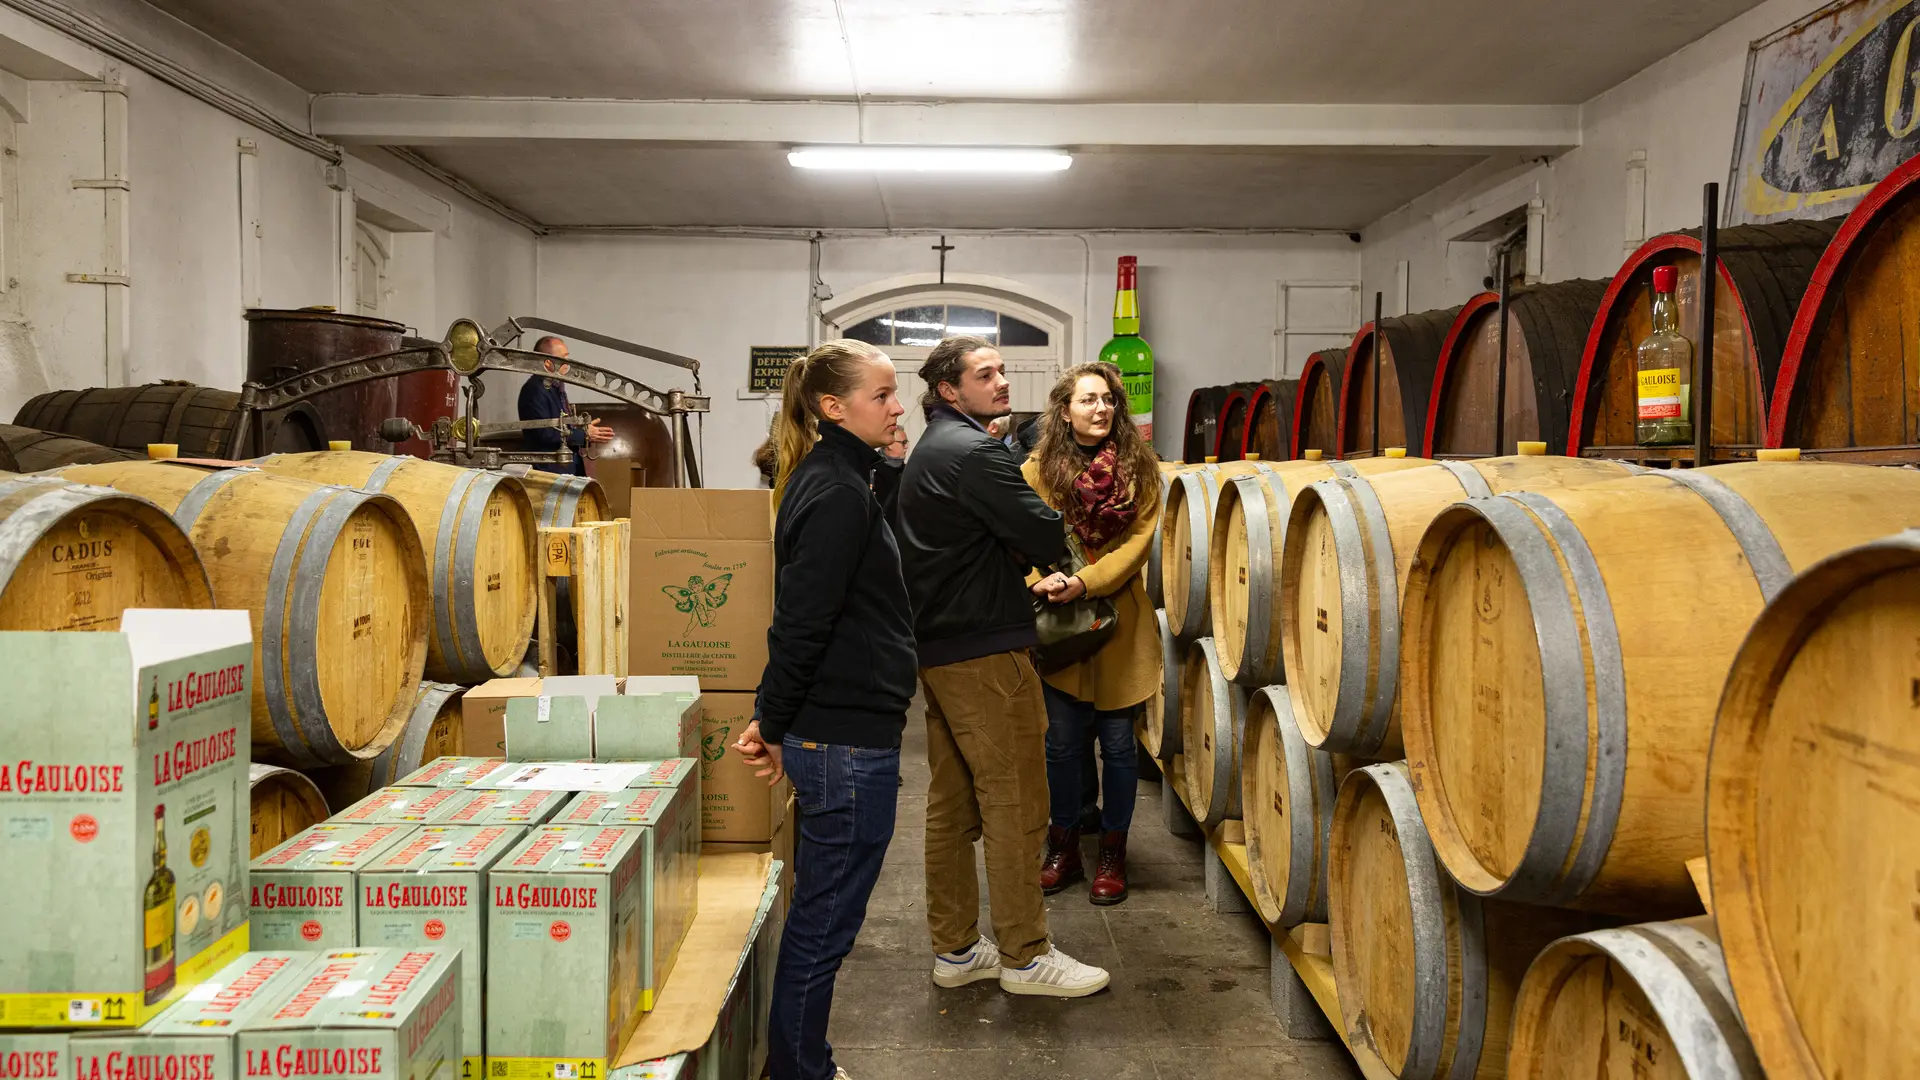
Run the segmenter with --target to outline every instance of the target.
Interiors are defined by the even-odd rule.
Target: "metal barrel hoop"
[[[289,655],[284,628],[290,606],[294,571],[311,521],[342,487],[321,486],[308,493],[294,511],[277,545],[270,567],[264,605],[261,640],[262,677],[269,718],[282,747],[289,755],[313,764],[345,764],[356,760],[328,731],[320,746],[315,746],[292,710],[285,668],[291,663],[298,679],[300,663]]]

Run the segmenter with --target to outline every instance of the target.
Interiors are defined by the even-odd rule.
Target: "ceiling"
[[[1192,0],[601,0],[526,3],[522,0],[148,0],[312,93],[644,101],[1011,101],[1090,108],[1113,103],[1474,106],[1577,105],[1757,4],[1759,0]],[[1485,159],[1491,151],[1415,129],[1362,147],[1331,145],[1253,146],[1262,139],[1229,132],[1182,140],[1176,125],[1146,140],[1091,135],[1059,144],[1076,151],[1074,168],[1056,177],[951,181],[801,174],[786,165],[778,136],[661,142],[640,137],[555,138],[531,124],[523,137],[365,138],[363,144],[405,146],[540,223],[563,226],[750,226],[804,228],[1358,228]]]

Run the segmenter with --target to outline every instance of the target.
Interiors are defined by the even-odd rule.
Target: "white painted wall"
[[[1016,280],[1035,298],[1072,315],[1074,359],[1092,360],[1110,336],[1115,264],[1122,253],[1139,256],[1143,333],[1156,349],[1156,428],[1163,453],[1174,453],[1188,395],[1197,386],[1274,377],[1278,284],[1283,281],[1352,279],[1357,270],[1357,246],[1342,237],[1181,235],[949,235],[948,272]],[[539,315],[700,358],[714,410],[705,422],[705,463],[712,486],[743,487],[758,483],[747,457],[764,436],[774,403],[758,398],[743,399],[751,346],[807,343],[809,245],[802,241],[654,236],[552,236],[540,243]],[[821,277],[836,296],[904,275],[933,273],[939,264],[933,236],[825,240],[822,244]],[[675,370],[577,343],[573,355],[663,387],[688,385]],[[518,381],[489,392],[487,416],[509,419]]]
[[[1582,146],[1547,164],[1492,161],[1370,225],[1363,232],[1364,289],[1369,312],[1375,290],[1385,291],[1392,313],[1396,267],[1401,260],[1411,263],[1411,311],[1457,305],[1480,290],[1486,262],[1481,245],[1447,245],[1433,217],[1450,216],[1475,196],[1518,179],[1545,199],[1547,211],[1543,281],[1612,277],[1626,256],[1627,162],[1635,150],[1647,154],[1645,236],[1700,225],[1702,184],[1727,180],[1750,42],[1793,22],[1824,5],[1825,0],[1770,0],[1583,105]]]

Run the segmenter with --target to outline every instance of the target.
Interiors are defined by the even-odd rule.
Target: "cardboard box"
[[[696,758],[686,757],[665,760],[633,763],[642,766],[642,771],[629,782],[629,787],[665,787],[684,788],[692,792],[698,788],[698,762]]]
[[[0,1027],[136,1027],[248,949],[247,861],[250,841],[251,634],[245,612],[129,610],[118,633],[0,633],[0,670],[7,672],[4,761],[0,761],[0,829],[6,885],[0,898]]]
[[[679,757],[697,758],[700,753],[702,695],[696,678],[677,676],[631,676],[622,681],[620,695],[599,700],[594,719],[595,759],[605,761],[640,760]]]
[[[618,678],[609,674],[495,681],[512,684],[496,691],[504,709],[506,755],[513,762],[589,760],[627,761],[699,755],[699,680],[688,677]]]
[[[449,1080],[460,1076],[461,1012],[458,999],[462,959],[456,951],[389,949],[328,950],[316,957],[301,986],[280,1008],[249,1023],[237,1037],[245,1077],[293,1078],[353,1077],[359,1080]]]
[[[676,964],[681,946],[697,913],[699,844],[697,814],[690,787],[639,787],[616,793],[579,793],[555,821],[561,824],[641,827],[645,866],[642,901],[644,921],[641,937],[641,962],[638,968],[643,1011],[649,1011]]]
[[[461,1077],[484,1078],[484,1014],[488,870],[522,840],[526,830],[517,824],[477,827],[426,826],[417,830],[406,842],[393,848],[359,876],[358,939],[362,946],[393,946],[420,949],[459,950],[462,960],[460,982],[461,1039],[459,1050],[463,1059]]]
[[[505,725],[507,702],[513,698],[536,696],[539,678],[505,678],[494,679],[467,690],[461,697],[462,746],[477,753],[505,758]]]
[[[567,802],[568,796],[565,792],[537,791],[474,790],[466,793],[470,799],[448,816],[441,824],[478,826],[499,825],[516,825],[529,827],[547,822]]]
[[[653,488],[632,491],[631,673],[642,675],[692,675],[706,691],[751,691],[757,686],[767,661],[767,634],[772,612],[774,574],[769,491],[762,490],[671,489]]]
[[[728,749],[752,720],[756,695],[740,693],[711,693],[702,698],[700,773],[702,816],[702,840],[710,842],[757,843],[769,841],[783,817],[790,785],[785,779],[771,788],[739,754]]]
[[[316,954],[297,952],[249,953],[201,983],[157,1019],[137,1031],[75,1035],[67,1052],[73,1080],[244,1080],[245,1075],[236,1037],[248,1024],[277,1010],[303,986]]]
[[[480,787],[484,780],[507,769],[507,763],[503,757],[488,758],[443,756],[434,760],[395,782],[394,786],[411,787]]]
[[[639,981],[646,859],[643,828],[547,825],[534,829],[489,875],[486,1047],[489,1080],[547,1080],[606,1076],[608,1064],[641,1019],[643,1008]]]
[[[794,880],[798,826],[797,798],[789,789],[780,822],[769,841],[758,843],[703,843],[703,854],[713,855],[770,853],[779,869],[777,897],[774,911],[776,917],[782,924],[790,907]]]
[[[356,875],[373,864],[391,848],[411,835],[416,827],[402,824],[353,824],[327,822],[313,826],[252,861],[250,876],[254,943],[269,948],[291,947],[339,949],[357,946]]]
[[[329,822],[337,824],[410,824],[421,825],[441,823],[472,800],[473,793],[465,788],[447,787],[434,788],[391,786],[377,791],[330,818]]]

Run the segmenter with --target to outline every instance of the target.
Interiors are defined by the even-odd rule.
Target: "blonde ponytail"
[[[826,396],[848,397],[859,385],[866,365],[886,355],[871,344],[848,339],[826,341],[790,364],[784,380],[780,409],[773,434],[776,464],[772,498],[774,511],[778,512],[788,481],[819,437],[820,399]]]

